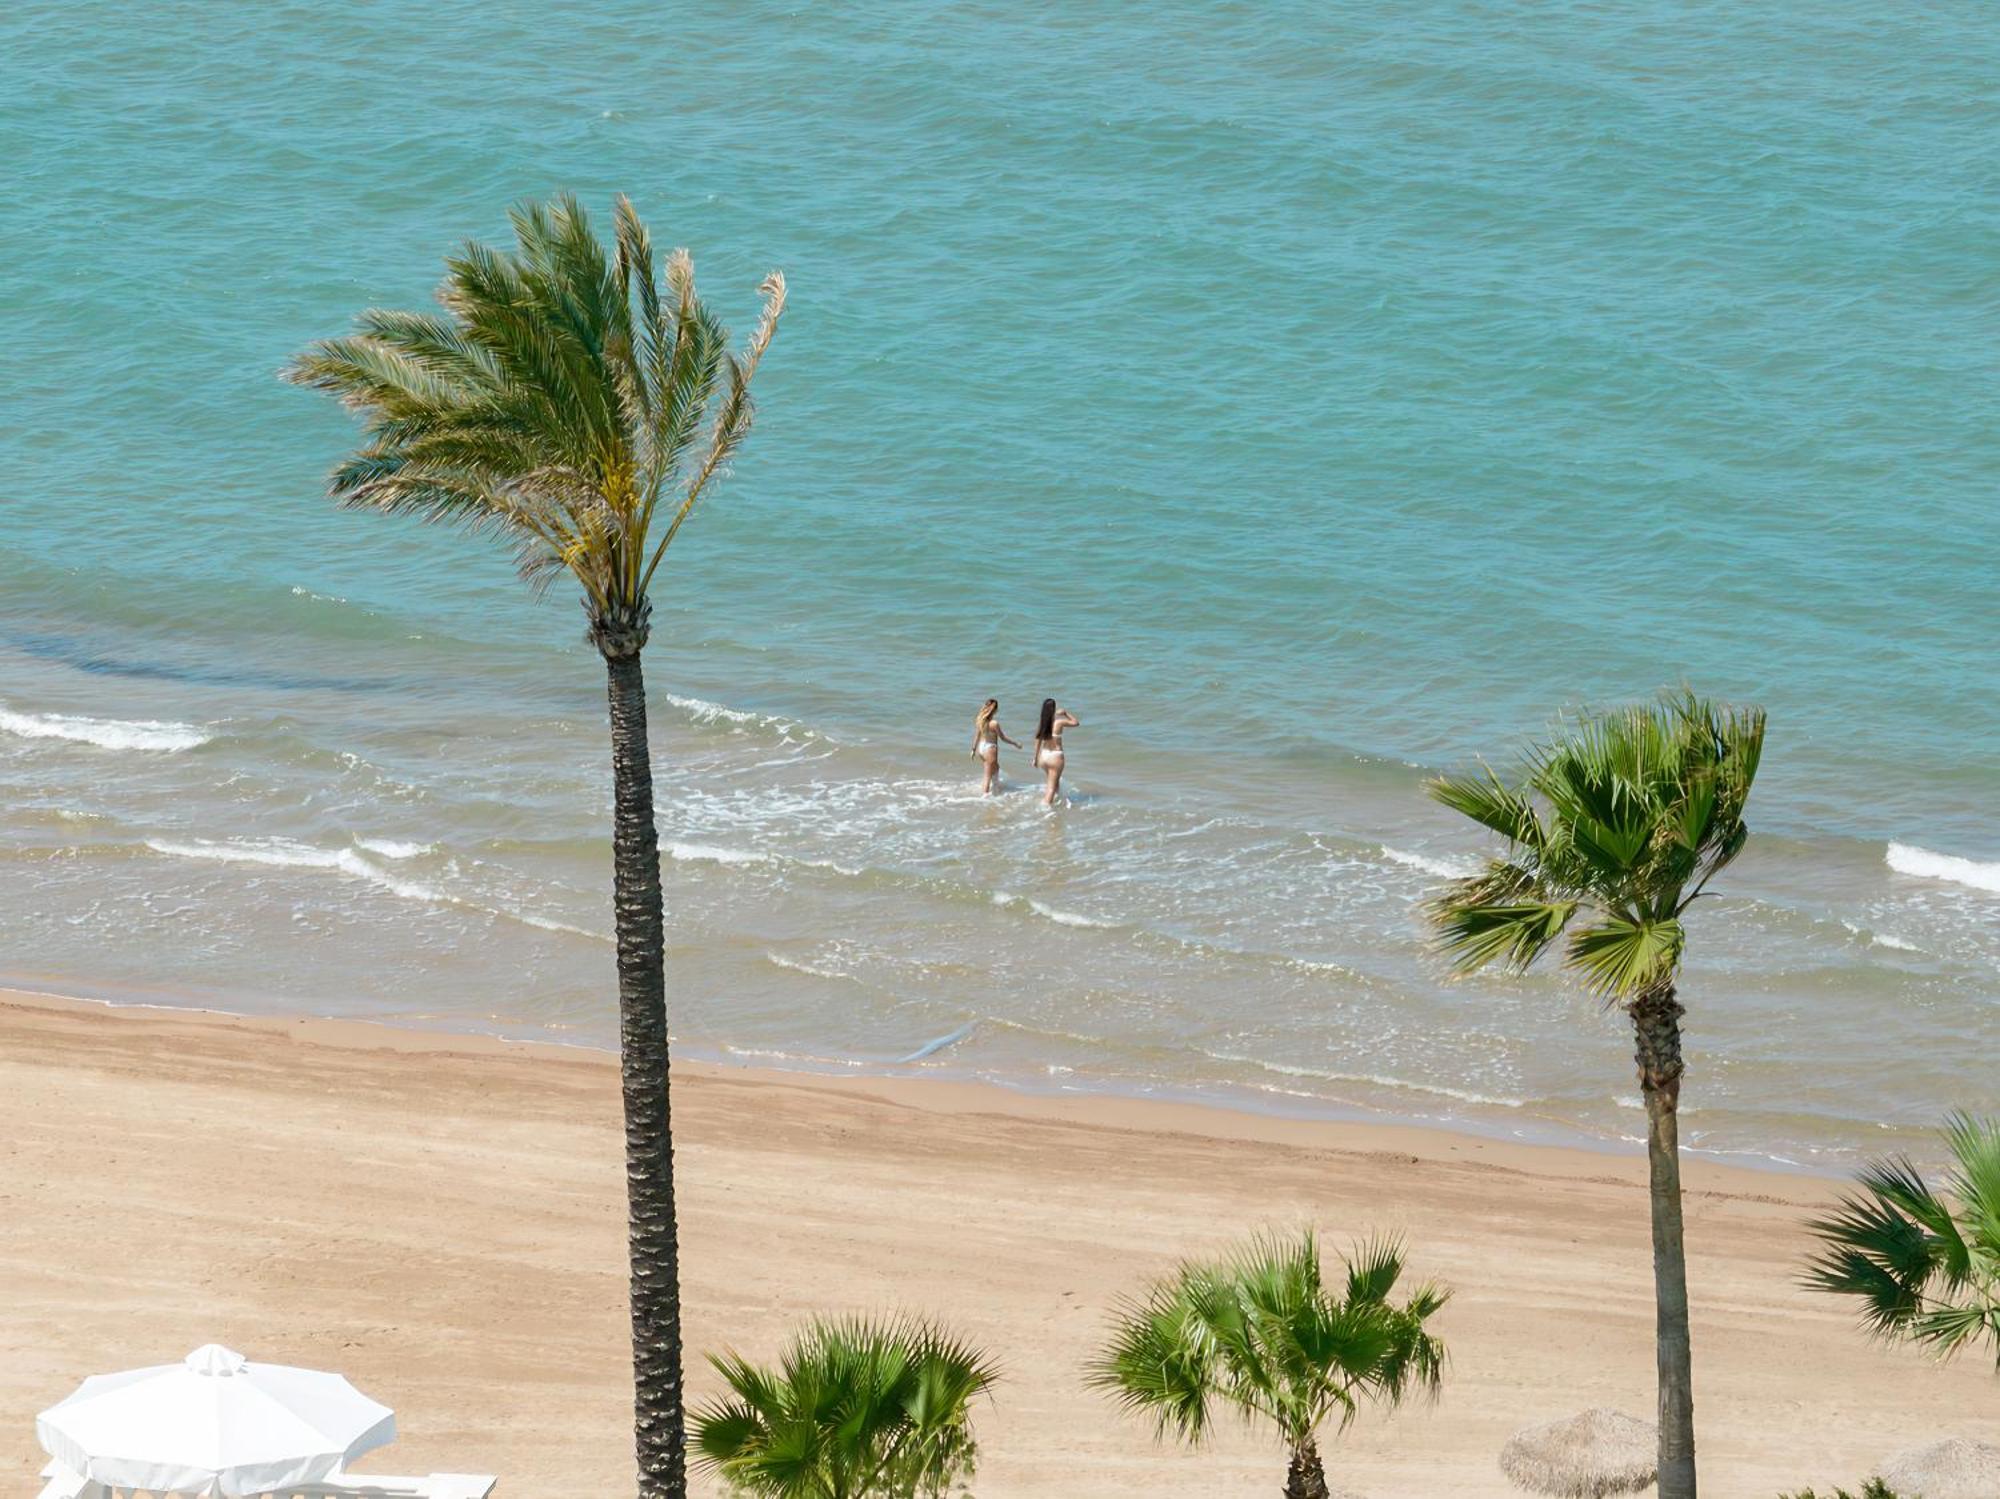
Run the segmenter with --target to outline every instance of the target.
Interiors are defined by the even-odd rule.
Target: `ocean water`
[[[1421,794],[1427,772],[1517,750],[1562,711],[1685,683],[1771,711],[1752,845],[1695,923],[1688,964],[1688,1137],[1696,1149],[1822,1166],[1918,1140],[1947,1107],[1995,1108],[2000,1034],[2000,505],[2000,35],[1983,7],[1486,4],[661,8],[641,3],[167,6],[28,2],[0,12],[0,785],[0,977],[55,989],[225,1008],[335,1013],[605,1045],[613,1040],[602,675],[568,596],[529,599],[497,550],[449,533],[332,511],[319,485],[352,432],[340,411],[273,378],[286,356],[371,304],[423,305],[458,240],[503,235],[507,203],[567,186],[603,212],[622,188],[740,328],[770,266],[792,282],[751,448],[665,569],[650,653],[678,1039],[695,1054],[1467,1122],[1515,1134],[1624,1141],[1641,1129],[1625,1029],[1557,974],[1449,982],[1427,948],[1416,904],[1481,844]],[[982,803],[967,750],[973,706],[991,692],[1018,739],[1046,693],[1076,708],[1069,808],[1043,813],[1011,752],[1007,795]]]

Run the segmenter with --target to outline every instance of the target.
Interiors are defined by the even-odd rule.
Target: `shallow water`
[[[271,378],[285,356],[370,303],[421,304],[456,239],[501,234],[508,200],[569,185],[597,206],[623,187],[740,326],[771,264],[793,284],[751,452],[676,550],[650,651],[679,1034],[705,1053],[1456,1119],[1518,1133],[1629,1137],[1639,1122],[1623,1029],[1557,976],[1447,982],[1425,950],[1414,903],[1480,845],[1420,795],[1424,771],[1514,749],[1563,708],[1678,683],[1767,704],[1774,722],[1750,848],[1693,934],[1688,1133],[1699,1148],[1824,1164],[1916,1138],[1949,1105],[2000,1106],[2000,778],[1994,654],[2000,309],[1992,28],[1971,8],[1904,24],[1855,3],[1788,17],[1736,7],[1538,7],[1164,6],[1054,19],[991,5],[885,19],[754,6],[694,19],[635,5],[387,8],[326,3],[211,14],[32,4],[0,15],[0,299],[13,339],[0,381],[0,973],[53,986],[611,1040],[602,679],[567,599],[528,600],[497,553],[444,533],[331,512],[317,486],[350,431],[338,411]],[[1076,706],[1071,808],[1047,817],[1021,785],[982,805],[966,751],[972,706],[992,691],[1017,739],[1046,692]]]

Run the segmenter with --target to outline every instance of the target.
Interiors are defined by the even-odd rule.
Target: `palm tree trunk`
[[[1285,1492],[1285,1499],[1329,1499],[1329,1492],[1322,1464],[1315,1443],[1309,1438],[1292,1449]]]
[[[1680,1024],[1683,1011],[1670,984],[1642,995],[1629,1006],[1637,1043],[1635,1058],[1647,1112],[1652,1235],[1656,1297],[1656,1347],[1658,1390],[1658,1499],[1696,1499],[1696,1486],[1690,1334],[1678,1148],[1678,1108],[1683,1065]]]
[[[686,1448],[669,1083],[668,1032],[665,1009],[662,893],[640,648],[629,636],[607,644],[607,631],[597,637],[607,663],[614,778],[614,893],[629,1213],[630,1298],[635,1382],[635,1426],[639,1499],[686,1499]]]

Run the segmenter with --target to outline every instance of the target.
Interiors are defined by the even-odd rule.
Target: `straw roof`
[[[1959,1437],[1903,1450],[1884,1463],[1880,1476],[1893,1490],[1909,1499],[2000,1499],[2000,1447]]]
[[[1516,1486],[1560,1499],[1600,1499],[1605,1496],[1636,1492],[1650,1486],[1656,1478],[1657,1427],[1612,1409],[1594,1408],[1570,1418],[1523,1430],[1507,1441],[1500,1454],[1500,1469]]]

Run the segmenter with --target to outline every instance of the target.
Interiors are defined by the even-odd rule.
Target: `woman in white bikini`
[[[976,716],[972,754],[983,762],[984,770],[982,795],[991,795],[998,783],[999,744],[1003,741],[1017,748],[1023,747],[1004,734],[997,717],[998,699],[988,698]]]
[[[1080,727],[1080,721],[1066,710],[1059,709],[1054,698],[1044,700],[1036,735],[1034,763],[1046,774],[1046,787],[1042,802],[1046,806],[1053,806],[1058,796],[1065,760],[1062,738],[1064,728]]]

